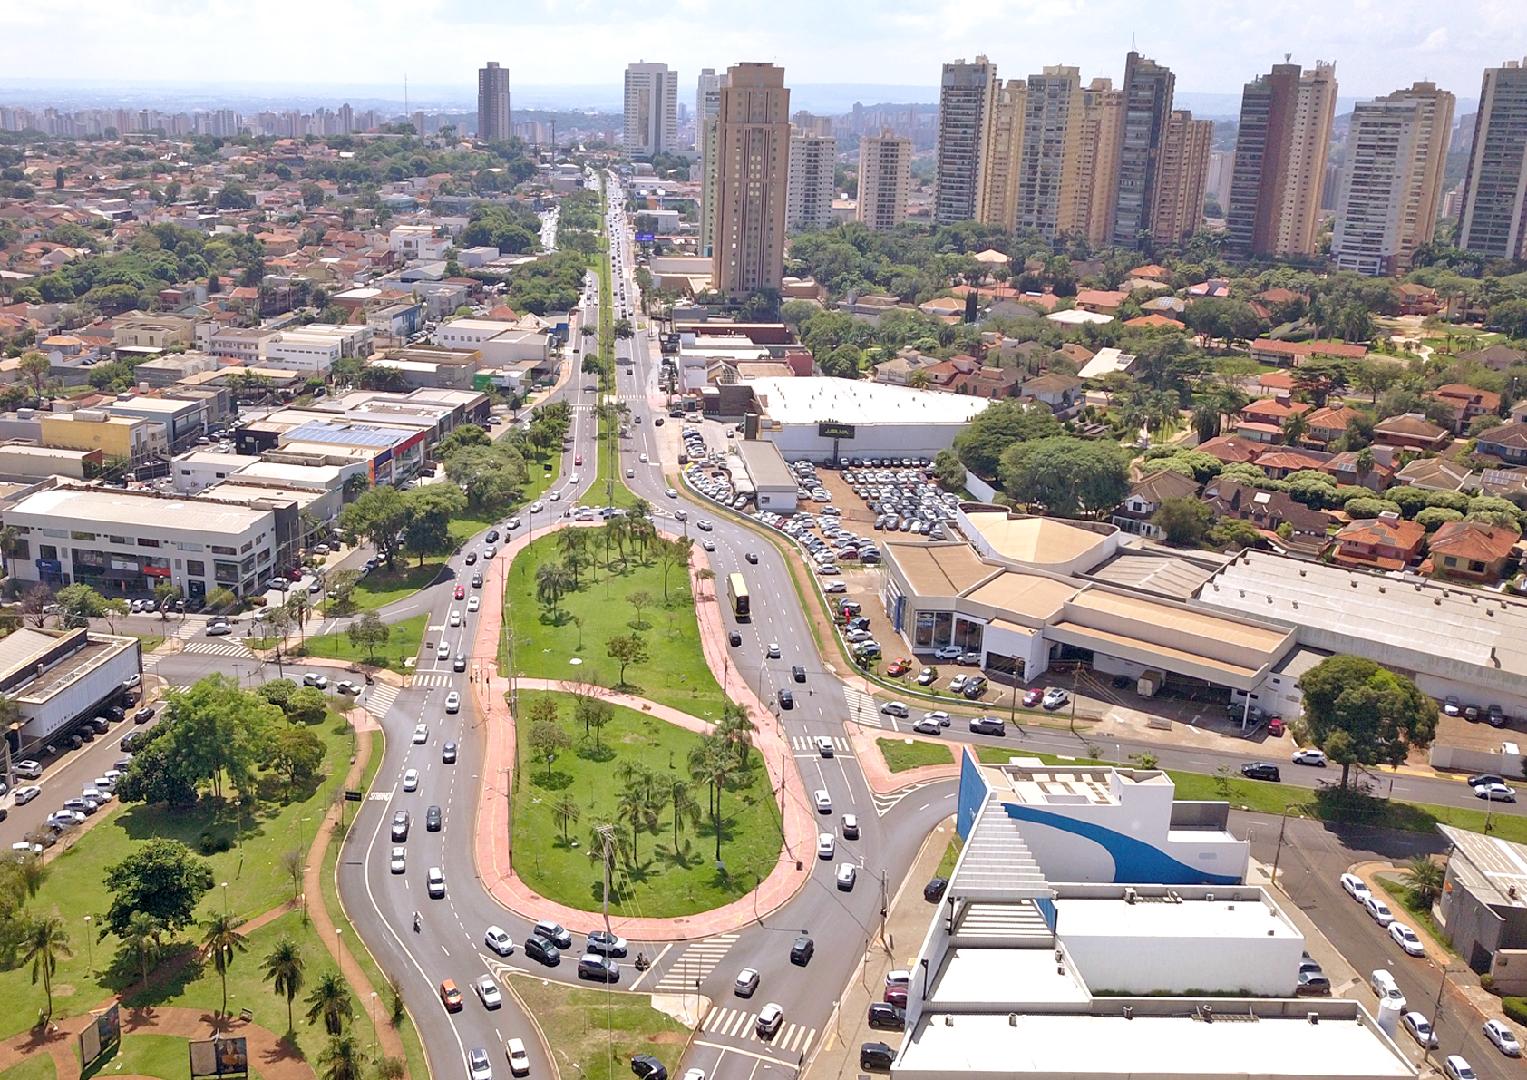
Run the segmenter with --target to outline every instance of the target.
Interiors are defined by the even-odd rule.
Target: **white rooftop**
[[[994,1000],[993,986],[1001,986],[1000,999],[1003,1007],[1014,1009],[1054,1007],[1058,1002],[1084,1008],[1091,1000],[1091,994],[1074,974],[1071,965],[1058,966],[1050,948],[954,948],[947,952],[940,970],[930,982],[927,1009],[981,1009]]]
[[[1051,313],[1046,316],[1047,319],[1068,325],[1080,325],[1089,323],[1098,324],[1105,324],[1115,321],[1113,316],[1088,311],[1076,308]]]
[[[268,522],[272,512],[210,502],[206,500],[132,494],[124,491],[64,486],[36,492],[20,501],[11,514],[49,516],[78,525],[127,525],[139,529],[145,526],[155,530],[179,528],[194,532],[240,534]]]
[[[814,424],[824,421],[866,425],[921,424],[964,425],[987,408],[988,399],[864,381],[822,377],[783,377],[748,380],[770,418],[782,424]]]
[[[1091,937],[1115,938],[1122,937],[1202,939],[1208,937],[1223,939],[1229,948],[1237,938],[1264,939],[1268,937],[1303,940],[1303,936],[1274,909],[1254,896],[1254,887],[1231,887],[1224,891],[1239,895],[1234,899],[1185,898],[1180,904],[1157,898],[1142,899],[1132,904],[1121,898],[1076,898],[1061,896],[1054,900],[1058,911],[1057,922],[1063,940]]]

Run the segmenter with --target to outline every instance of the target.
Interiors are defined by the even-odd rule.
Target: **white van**
[[[1373,971],[1370,976],[1370,987],[1382,1004],[1386,999],[1398,1006],[1400,1012],[1404,1012],[1407,1004],[1404,994],[1399,988],[1393,976],[1388,970],[1380,968]]]

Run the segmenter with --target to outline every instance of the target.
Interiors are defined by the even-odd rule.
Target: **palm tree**
[[[156,961],[160,952],[163,924],[149,912],[135,911],[130,917],[122,939],[124,946],[135,952],[138,958],[142,983],[147,987],[150,961]]]
[[[59,957],[67,958],[73,955],[69,942],[69,936],[60,917],[53,914],[32,919],[24,928],[22,962],[32,964],[32,985],[36,984],[40,975],[43,983],[46,997],[46,1018],[51,1020],[52,1010],[51,982]]]
[[[617,817],[629,824],[631,831],[631,860],[633,864],[639,862],[639,834],[650,813],[648,803],[635,788],[626,787],[618,798],[617,807]]]
[[[333,1036],[319,1059],[324,1080],[361,1080],[363,1065],[363,1055],[353,1035]]]
[[[264,980],[272,982],[274,991],[285,996],[288,1012],[288,1033],[292,1032],[294,1027],[292,1013],[293,1000],[303,984],[304,961],[299,947],[289,938],[282,938],[264,959]]]
[[[569,841],[568,831],[570,824],[577,823],[581,816],[581,808],[578,802],[568,795],[564,795],[552,808],[553,815],[561,822],[564,843]]]
[[[1283,422],[1283,434],[1289,446],[1298,446],[1309,432],[1309,421],[1306,414],[1306,410],[1290,414]]]
[[[572,576],[574,589],[578,587],[578,570],[584,564],[588,542],[588,534],[583,530],[575,528],[566,528],[557,534],[557,544],[565,565]]]
[[[536,589],[537,599],[543,604],[549,605],[552,609],[554,616],[559,613],[559,602],[571,583],[571,576],[563,566],[553,563],[546,563],[538,567],[536,575]]]
[[[715,858],[719,861],[722,826],[721,801],[722,791],[731,777],[735,765],[733,753],[727,745],[713,734],[705,739],[691,751],[688,762],[691,778],[709,784],[710,802],[710,811],[715,833]]]
[[[679,852],[681,825],[685,820],[694,821],[698,819],[699,805],[690,792],[690,785],[682,779],[675,778],[670,782],[669,801],[673,814],[674,840],[674,854]]]
[[[37,893],[50,875],[51,868],[45,864],[40,856],[33,854],[18,860],[13,864],[14,879],[24,892],[28,900],[34,899]]]
[[[1423,854],[1409,859],[1402,879],[1418,905],[1430,909],[1441,895],[1445,876],[1444,867]]]
[[[222,1013],[227,1014],[227,999],[226,976],[236,953],[247,949],[247,939],[236,930],[237,922],[228,914],[216,914],[202,922],[205,931],[202,943],[203,952],[211,958],[215,969],[220,976],[222,987]]]
[[[305,1000],[309,1007],[305,1017],[309,1025],[322,1016],[325,1031],[332,1036],[338,1036],[343,1030],[345,1023],[353,1019],[353,1002],[349,987],[337,970],[330,970],[323,974]]]
[[[715,734],[727,746],[736,753],[739,767],[747,767],[752,745],[751,735],[756,731],[756,726],[749,717],[745,709],[735,703],[727,702],[724,706],[722,720],[716,725]]]

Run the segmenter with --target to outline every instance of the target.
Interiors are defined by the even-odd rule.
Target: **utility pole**
[[[603,883],[603,902],[602,906],[604,929],[608,933],[610,928],[609,915],[609,897],[611,886],[611,869],[614,840],[614,827],[609,824],[601,824],[597,830],[602,841]],[[613,1063],[613,1038],[612,991],[608,979],[605,984],[607,1013],[607,1076],[614,1076]]]
[[[1280,826],[1271,877],[1271,884],[1273,888],[1277,888],[1277,878],[1282,846],[1284,841],[1288,812],[1288,808],[1286,804],[1281,817]]]
[[[1432,1036],[1435,1041],[1437,1031],[1440,1021],[1443,995],[1451,972],[1451,963],[1444,965],[1435,1001],[1431,1019],[1432,1027]],[[1430,1064],[1431,1046],[1424,1046],[1423,1063]]]
[[[887,924],[888,906],[886,873],[883,867],[880,872],[880,913],[882,942],[889,950],[889,945],[887,941]]]

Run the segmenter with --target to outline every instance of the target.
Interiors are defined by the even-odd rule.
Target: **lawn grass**
[[[678,566],[670,570],[665,604],[662,569],[655,559],[644,565],[637,556],[613,560],[614,572],[604,566],[580,571],[580,588],[561,598],[556,614],[536,599],[536,568],[561,559],[557,532],[535,540],[517,556],[507,576],[505,600],[515,639],[515,662],[520,674],[547,678],[574,679],[612,687],[620,677],[619,666],[607,656],[606,643],[613,636],[631,634],[635,611],[627,597],[643,590],[655,601],[642,611],[643,633],[650,656],[646,663],[630,665],[626,672],[626,690],[714,722],[720,720],[726,699],[704,659],[686,571]],[[591,528],[592,550],[603,560],[605,530]],[[583,663],[575,665],[568,662],[577,656]]]
[[[162,644],[165,639],[165,635],[136,635],[140,643],[140,650],[142,655],[146,655]]]
[[[137,844],[156,835],[178,839],[196,849],[204,832],[232,841],[240,829],[238,813],[203,802],[190,810],[117,804],[66,850],[50,861],[48,877],[29,907],[34,914],[58,914],[70,936],[73,956],[59,958],[53,984],[55,1016],[82,1014],[138,980],[134,960],[114,969],[118,943],[114,937],[87,941],[85,916],[99,919],[111,902],[103,883],[107,868],[125,858]],[[293,888],[280,863],[283,852],[310,847],[324,809],[335,797],[355,741],[345,722],[333,716],[311,729],[326,745],[324,778],[291,802],[267,801],[245,818],[243,843],[206,856],[216,883],[228,882],[226,899],[217,884],[203,897],[196,914],[201,919],[226,907],[235,916],[247,919],[292,898]],[[0,971],[0,999],[10,1006],[0,1013],[0,1039],[28,1029],[45,1003],[41,987],[31,984],[29,966]],[[156,1002],[175,1005],[187,979],[175,979],[153,990]],[[197,932],[192,929],[170,944],[171,951],[184,950]]]
[[[1436,920],[1430,907],[1417,903],[1412,891],[1401,878],[1393,875],[1376,875],[1375,878],[1396,908],[1405,912],[1413,926],[1423,929],[1455,958],[1463,958],[1453,947],[1448,933]]]
[[[677,1068],[688,1041],[689,1030],[671,1017],[649,1006],[647,996],[572,987],[530,976],[512,975],[510,984],[525,1002],[526,1010],[540,1026],[564,1080],[623,1080],[630,1076],[630,1059],[637,1054],[649,1054],[664,1062],[670,1077],[678,1076]],[[519,1036],[529,1043],[534,1037],[533,1031],[506,1032],[506,1038]]]
[[[407,597],[432,583],[441,572],[444,559],[425,559],[422,567],[414,560],[401,560],[391,571],[384,564],[360,578],[352,594],[352,606],[355,611],[374,610]]]
[[[598,746],[574,725],[572,694],[520,694],[520,717],[526,716],[535,698],[545,696],[559,704],[559,723],[574,740],[549,769],[525,738],[519,739],[511,842],[515,869],[530,887],[549,899],[590,911],[602,903],[602,866],[589,855],[592,830],[599,823],[615,823],[620,852],[615,863],[610,911],[624,916],[673,917],[716,908],[744,894],[772,870],[780,852],[781,830],[771,785],[757,753],[751,756],[752,767],[729,785],[722,797],[722,872],[716,869],[714,833],[710,820],[708,784],[690,781],[686,759],[702,737],[630,709],[614,707],[612,720],[598,736]],[[629,858],[632,831],[617,811],[618,797],[630,787],[622,769],[628,764],[653,771],[656,826],[639,833],[634,864]],[[674,780],[685,781],[703,816],[697,824],[686,820],[675,852],[672,806],[668,793]],[[552,808],[568,797],[579,807],[580,817],[565,829]]]
[[[422,614],[389,624],[391,633],[386,644],[376,649],[375,663],[400,672],[409,670],[405,661],[416,657],[422,642],[429,616]],[[366,648],[352,643],[344,630],[329,634],[309,637],[304,645],[292,651],[294,657],[302,655],[342,660],[354,663],[370,663]]]
[[[953,758],[947,745],[912,739],[883,738],[877,738],[877,744],[892,774],[927,765],[947,765],[953,763]]]
[[[51,1055],[45,1053],[37,1054],[5,1070],[0,1072],[0,1080],[55,1080],[57,1073]]]
[[[598,506],[610,505],[627,509],[636,503],[637,497],[626,487],[620,472],[617,439],[610,436],[612,430],[618,431],[619,418],[602,418],[599,423],[598,456],[598,467],[593,481],[577,505]]]
[[[115,1050],[99,1059],[93,1067],[81,1073],[84,1080],[97,1076],[137,1075],[161,1078],[165,1080],[189,1080],[189,1040],[185,1037],[147,1034],[124,1035]],[[45,1060],[52,1060],[43,1054]]]
[[[956,831],[951,837],[934,875],[950,880],[963,847],[963,841]]]

